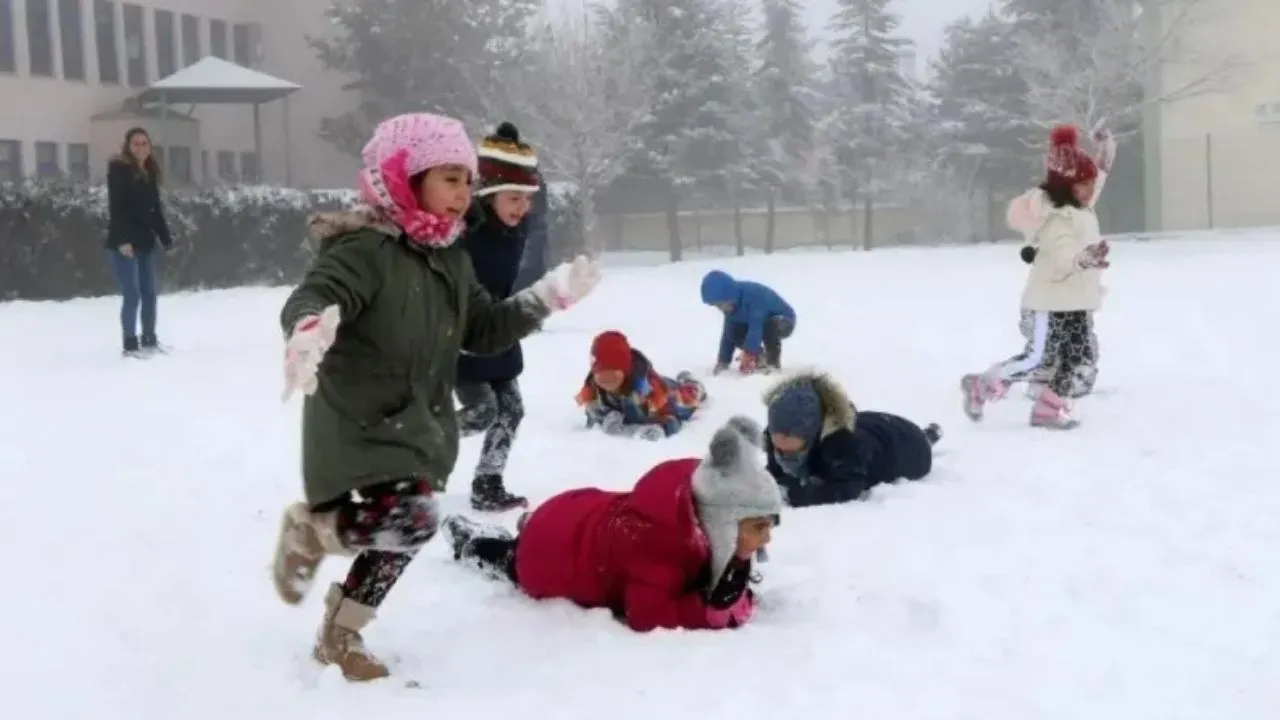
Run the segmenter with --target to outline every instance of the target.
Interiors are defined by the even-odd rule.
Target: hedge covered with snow
[[[311,255],[306,240],[306,218],[310,213],[339,209],[355,202],[353,194],[346,191],[304,191],[270,187],[224,187],[164,191],[164,206],[175,244],[162,261],[165,291],[290,284],[300,277]],[[117,293],[105,256],[106,216],[106,190],[101,184],[29,184],[0,187],[0,300],[57,300]],[[551,193],[549,228],[552,242],[579,236],[576,202],[571,193]],[[552,248],[557,257],[569,249]]]

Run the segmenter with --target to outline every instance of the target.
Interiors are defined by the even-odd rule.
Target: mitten
[[[572,306],[592,291],[600,281],[600,269],[596,262],[585,256],[579,256],[571,263],[565,263],[549,272],[531,286],[528,290],[535,298],[551,311],[560,311]]]
[[[1114,162],[1117,150],[1117,144],[1111,132],[1103,127],[1093,133],[1092,140],[1095,150],[1094,160],[1099,170],[1105,173],[1109,173]]]
[[[340,322],[340,308],[337,304],[326,307],[319,315],[308,315],[298,321],[286,342],[284,371],[285,385],[282,400],[288,400],[294,392],[300,390],[306,395],[312,395],[317,387],[316,373],[325,354],[335,341],[337,329]]]
[[[651,441],[663,440],[667,435],[661,426],[649,424],[636,426],[633,437],[644,440]]]
[[[738,558],[734,558],[728,565],[716,586],[709,591],[706,601],[708,606],[716,610],[726,610],[736,604],[747,591],[751,573],[751,561]]]
[[[758,367],[758,358],[756,354],[743,352],[739,359],[739,371],[743,374],[750,374],[756,371]]]
[[[622,413],[617,411],[609,411],[603,415],[600,421],[601,428],[607,435],[620,435],[624,433],[625,429],[625,419]]]
[[[1106,240],[1103,240],[1088,246],[1077,256],[1076,261],[1077,266],[1082,269],[1102,269],[1111,266],[1108,259],[1109,251],[1109,245]]]

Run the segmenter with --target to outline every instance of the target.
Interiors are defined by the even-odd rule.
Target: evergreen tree
[[[396,113],[426,111],[451,115],[472,123],[486,123],[511,111],[505,92],[494,92],[494,84],[524,53],[522,42],[529,22],[542,8],[541,0],[505,0],[489,3],[442,0],[337,0],[327,12],[337,30],[333,37],[309,39],[323,64],[330,70],[353,78],[346,88],[359,94],[358,106],[354,111],[321,121],[321,135],[340,148],[357,153],[376,123]]]
[[[815,70],[809,54],[809,44],[801,17],[803,6],[799,0],[762,0],[763,30],[756,47],[758,62],[753,77],[758,101],[761,131],[767,141],[766,152],[760,160],[763,183],[768,187],[770,204],[778,197],[797,201],[801,196],[797,188],[813,156],[815,137],[815,92],[812,86]]]
[[[983,191],[987,206],[988,235],[998,232],[991,225],[995,214],[991,209],[997,197],[1020,189],[1034,173],[1035,149],[1043,142],[1041,134],[1033,125],[1027,109],[1027,87],[1017,68],[1017,48],[1007,40],[1013,28],[1011,23],[990,12],[980,19],[963,18],[947,28],[943,46],[934,63],[929,90],[933,104],[934,131],[940,142],[941,159],[961,180],[967,194]]]
[[[645,23],[649,40],[639,64],[649,83],[647,108],[634,125],[635,142],[629,161],[631,175],[650,180],[664,196],[672,260],[680,260],[682,250],[678,220],[680,192],[721,174],[734,159],[735,143],[730,118],[734,95],[725,61],[723,40],[718,37],[717,14],[713,0],[621,0],[606,12],[605,27],[618,34],[632,22]]]
[[[829,26],[833,37],[831,63],[834,99],[839,105],[831,119],[828,141],[833,143],[845,193],[851,199],[861,196],[863,211],[862,239],[864,248],[870,249],[874,235],[873,209],[876,197],[892,184],[890,160],[906,146],[912,86],[901,70],[901,56],[912,44],[897,34],[901,18],[889,8],[892,0],[838,0],[838,9]]]

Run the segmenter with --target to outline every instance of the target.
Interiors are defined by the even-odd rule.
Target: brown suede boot
[[[317,642],[312,656],[323,665],[337,665],[346,679],[355,682],[365,682],[388,677],[390,673],[386,665],[366,649],[359,631],[375,618],[375,609],[344,597],[340,584],[330,586],[325,598],[326,609],[323,622],[317,634]]]
[[[352,552],[343,547],[336,533],[336,513],[312,513],[306,504],[299,502],[288,507],[284,513],[273,564],[273,578],[275,587],[282,600],[288,604],[295,605],[301,603],[313,585],[318,567],[326,555],[355,556]]]

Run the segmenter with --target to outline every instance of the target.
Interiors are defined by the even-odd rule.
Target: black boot
[[[160,343],[155,335],[148,335],[144,334],[141,340],[140,349],[143,353],[152,354],[167,354],[168,348]]]
[[[473,509],[483,512],[503,512],[514,509],[529,507],[527,498],[511,494],[505,487],[502,475],[482,475],[475,478],[472,485],[471,504]]]
[[[125,337],[123,340],[123,344],[122,355],[126,357],[141,357],[139,342],[137,337]]]

